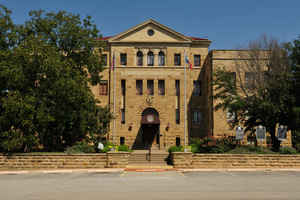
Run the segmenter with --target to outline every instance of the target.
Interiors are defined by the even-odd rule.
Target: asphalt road
[[[60,173],[54,174],[34,173],[14,175],[0,175],[0,200],[56,200],[60,199],[81,200],[108,200],[112,199],[133,200],[140,199],[144,200],[151,199],[173,199],[171,200],[182,199],[186,200],[193,199],[203,199],[207,200],[214,199],[223,200],[228,199],[232,200],[237,199],[273,199],[290,199],[300,199],[300,172],[190,172],[184,173],[172,171],[170,172],[133,172],[111,173]]]

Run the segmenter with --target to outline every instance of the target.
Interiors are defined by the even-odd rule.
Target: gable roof
[[[111,42],[117,42],[121,39],[134,32],[146,26],[151,24],[157,26],[165,31],[170,33],[178,38],[182,41],[184,42],[201,41],[210,41],[207,39],[196,37],[192,37],[186,36],[164,25],[159,23],[156,21],[152,19],[150,19],[146,21],[131,28],[121,33],[114,36],[107,36],[100,39],[101,40],[103,40]]]

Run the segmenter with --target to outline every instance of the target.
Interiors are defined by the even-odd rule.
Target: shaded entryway
[[[138,134],[133,145],[133,149],[148,149],[152,148],[153,149],[159,149],[160,139],[160,126],[159,113],[153,108],[146,108],[142,113],[141,118],[141,122]]]

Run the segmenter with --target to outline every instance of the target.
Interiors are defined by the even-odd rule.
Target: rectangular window
[[[176,92],[176,96],[180,96],[180,80],[175,80],[175,86]]]
[[[181,54],[174,54],[174,65],[177,66],[181,66]]]
[[[99,95],[103,95],[104,96],[108,95],[108,81],[106,80],[101,80],[99,84]]]
[[[159,95],[165,95],[165,80],[158,80],[158,89]]]
[[[107,54],[103,54],[102,57],[103,65],[106,66],[107,66]]]
[[[121,123],[124,124],[125,122],[125,109],[121,109]]]
[[[200,66],[201,64],[201,56],[199,55],[194,55],[194,66]]]
[[[125,145],[125,137],[120,137],[120,145]]]
[[[120,64],[123,65],[127,65],[127,54],[125,53],[121,53],[120,56]]]
[[[123,96],[125,96],[126,90],[126,80],[121,80],[121,91]]]
[[[180,110],[178,109],[176,109],[175,113],[176,111],[176,124],[180,124]]]
[[[158,55],[158,65],[160,66],[164,66],[165,64],[165,56],[164,52],[160,51]]]
[[[192,120],[193,124],[198,124],[199,125],[201,121],[201,112],[199,111],[193,111],[193,113]]]
[[[193,87],[194,85],[193,90],[193,96],[201,96],[201,81],[200,80],[196,80],[194,81],[193,82]]]
[[[255,86],[255,77],[256,79],[255,74],[255,72],[245,72],[245,87],[249,89],[253,89]]]
[[[176,137],[176,146],[180,146],[181,143],[180,138],[181,137]]]
[[[142,95],[143,93],[143,80],[136,80],[136,94],[138,95]]]
[[[147,91],[148,95],[154,95],[154,81],[152,80],[147,80]]]

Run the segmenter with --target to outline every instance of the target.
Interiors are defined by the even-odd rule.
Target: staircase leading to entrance
[[[141,167],[148,168],[146,167],[155,168],[172,168],[172,166],[167,165],[167,164],[166,160],[169,154],[167,152],[158,150],[152,150],[150,155],[148,150],[135,150],[135,151],[131,153],[129,160],[129,168]]]

